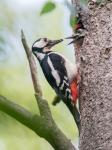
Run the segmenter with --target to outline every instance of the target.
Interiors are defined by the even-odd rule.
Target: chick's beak
[[[85,34],[79,34],[81,33],[77,34],[76,34],[69,37],[64,38],[67,39],[72,39],[72,41],[67,45],[69,45],[78,41],[79,40],[84,38],[85,36]]]
[[[76,40],[76,36],[73,35],[69,37],[64,38],[67,39],[72,39],[72,41],[67,45],[69,45],[75,42]]]
[[[51,40],[48,42],[48,46],[52,47],[57,44],[63,41],[63,39],[58,39],[60,40]]]

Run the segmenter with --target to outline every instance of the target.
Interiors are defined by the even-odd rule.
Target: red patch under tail
[[[77,81],[73,81],[70,85],[72,97],[73,98],[72,101],[75,105],[78,98],[78,86]]]

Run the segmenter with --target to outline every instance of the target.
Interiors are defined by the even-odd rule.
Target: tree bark
[[[80,58],[81,56],[80,65],[81,78],[80,87],[80,98],[79,96],[80,102],[81,122],[80,141],[80,145],[79,143],[80,150],[111,150],[112,148],[112,3],[107,3],[106,5],[101,7],[99,6],[90,11],[87,20],[86,25],[88,32],[86,37],[85,37],[83,45],[80,51]]]

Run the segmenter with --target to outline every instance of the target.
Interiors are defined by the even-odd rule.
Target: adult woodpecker
[[[32,47],[32,51],[33,53],[37,58],[39,62],[43,72],[48,82],[55,91],[56,93],[63,101],[67,106],[73,115],[74,111],[73,108],[75,105],[78,97],[78,71],[77,66],[75,63],[74,65],[70,62],[63,56],[60,54],[56,52],[53,52],[51,49],[53,46],[63,41],[62,39],[58,40],[50,40],[46,38],[40,38],[33,43]],[[75,119],[75,120],[77,124],[77,119],[79,123],[79,114],[77,108],[75,107],[75,114],[77,115]]]

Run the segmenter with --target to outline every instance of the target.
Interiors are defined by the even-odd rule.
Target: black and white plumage
[[[74,65],[65,58],[65,57],[58,53],[52,51],[51,48],[55,45],[63,41],[62,39],[60,40],[50,40],[46,38],[41,38],[34,42],[34,43],[32,46],[32,51],[33,53],[37,58],[39,62],[45,76],[47,80],[51,86],[55,91],[57,95],[61,98],[68,108],[72,114],[75,120],[78,127],[79,129],[80,115],[75,105],[73,105],[73,103],[75,104],[78,97],[77,82],[77,73],[78,73],[77,69],[77,65],[75,63]]]
[[[35,42],[32,47],[32,50],[34,54],[37,58],[38,59],[44,74],[47,80],[51,86],[55,91],[58,96],[63,99],[73,99],[72,96],[70,86],[70,84],[77,75],[77,66],[72,64],[72,63],[68,61],[65,57],[58,53],[51,51],[51,49],[50,48],[56,44],[62,41],[63,40],[56,40],[52,41],[45,38],[41,39],[40,39]]]

